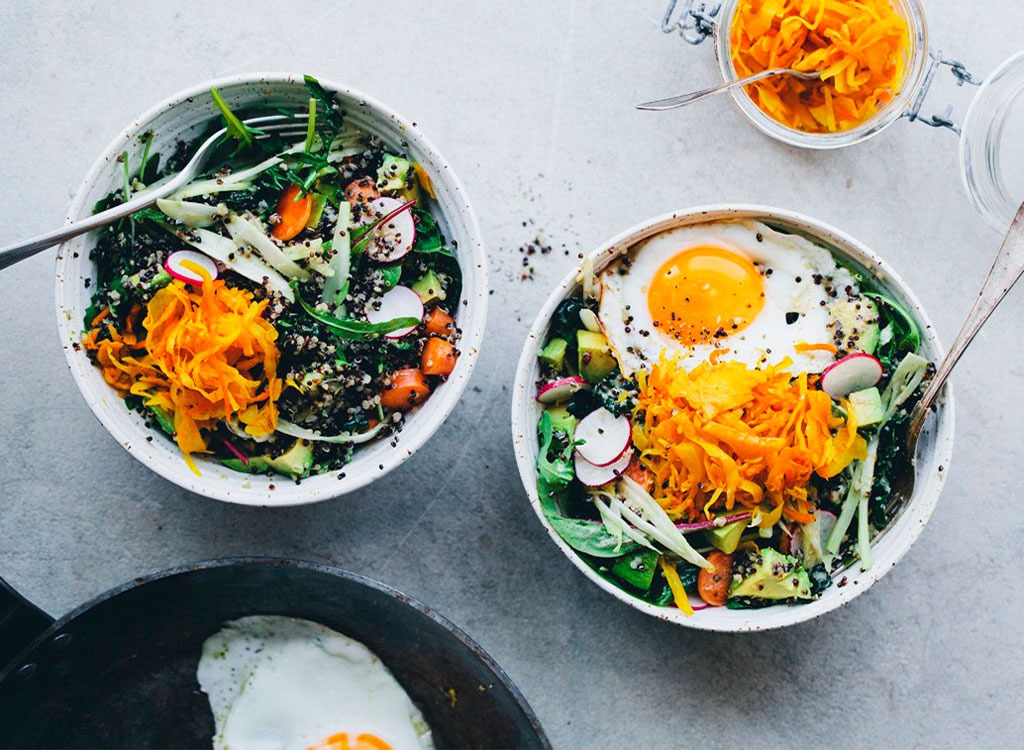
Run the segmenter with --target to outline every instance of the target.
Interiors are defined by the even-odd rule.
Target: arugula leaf
[[[920,345],[920,330],[910,314],[900,305],[889,297],[878,293],[865,293],[862,295],[873,300],[878,308],[881,327],[878,346],[875,353],[886,372],[891,373],[895,364],[908,352],[917,352]]]
[[[570,459],[573,443],[569,444],[552,459],[548,457],[551,452],[553,437],[553,423],[549,412],[545,411],[542,416],[539,425],[541,441],[537,462],[538,475],[551,489],[560,490],[567,486],[575,477],[575,471]]]
[[[331,331],[342,338],[357,340],[374,337],[419,324],[419,320],[413,317],[403,317],[380,323],[374,323],[338,318],[328,313],[319,311],[303,299],[296,291],[296,297],[304,311],[312,318],[323,324]]]
[[[311,97],[317,101],[322,110],[323,120],[330,128],[333,134],[342,128],[344,121],[344,113],[333,98],[313,76],[305,75],[304,82]]]
[[[227,135],[239,142],[233,155],[238,153],[244,148],[251,144],[254,136],[262,134],[262,131],[249,127],[236,116],[228,106],[219,91],[215,88],[211,88],[210,92],[215,105],[220,112],[227,131]]]

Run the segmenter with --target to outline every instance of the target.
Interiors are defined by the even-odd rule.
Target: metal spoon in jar
[[[775,68],[762,71],[758,73],[712,87],[683,95],[665,99],[653,101],[637,105],[637,109],[655,111],[672,109],[685,106],[694,102],[738,86],[743,86],[773,76],[787,74],[803,80],[820,79],[820,71],[800,71],[789,68]]]
[[[1009,291],[1024,273],[1024,203],[1018,210],[976,300],[961,329],[920,400],[911,413],[906,442],[909,455],[915,458],[917,445],[927,415],[953,368],[982,326]]]

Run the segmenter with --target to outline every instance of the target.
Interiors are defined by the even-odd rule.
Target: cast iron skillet
[[[198,563],[140,578],[96,598],[55,622],[0,581],[0,665],[12,660],[0,673],[0,747],[210,748],[214,725],[207,698],[200,690],[195,675],[202,642],[229,620],[252,614],[277,614],[314,620],[364,643],[382,659],[424,714],[439,748],[551,748],[535,715],[505,673],[479,646],[439,614],[394,590],[370,579],[324,565],[279,559],[247,558]]]

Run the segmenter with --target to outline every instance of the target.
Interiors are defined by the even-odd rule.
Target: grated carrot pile
[[[755,103],[771,118],[792,129],[815,133],[849,130],[872,117],[898,94],[905,74],[910,41],[907,23],[888,0],[739,0],[730,31],[730,52],[738,77],[777,67],[821,72],[821,80],[802,81],[789,76],[775,76],[744,87]]]
[[[866,456],[866,442],[858,433],[852,409],[847,419],[832,416],[832,399],[825,393],[809,386],[807,373],[794,377],[785,370],[791,362],[754,370],[739,362],[702,363],[688,373],[665,355],[648,372],[638,372],[639,393],[634,422],[634,443],[641,451],[641,462],[654,476],[653,498],[674,518],[713,518],[716,511],[730,511],[738,505],[762,512],[761,527],[773,525],[782,515],[799,522],[813,521],[814,501],[806,487],[813,473],[828,479],[842,471],[851,461]]]
[[[100,315],[83,341],[87,349],[94,350],[105,381],[124,397],[130,394],[141,397],[147,405],[159,407],[173,417],[176,441],[192,471],[199,473],[190,454],[208,451],[201,430],[211,428],[220,420],[236,418],[250,435],[258,438],[275,430],[277,423],[276,401],[283,386],[276,373],[280,354],[276,345],[277,331],[261,315],[268,301],[255,302],[249,291],[227,287],[223,280],[206,280],[198,290],[176,280],[158,291],[150,301],[140,327],[141,307],[132,308],[123,331],[110,324],[105,327],[109,338],[99,339],[103,332]]]

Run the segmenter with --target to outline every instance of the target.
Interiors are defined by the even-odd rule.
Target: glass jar
[[[921,6],[918,0],[892,0],[893,7],[907,24],[910,44],[905,53],[906,70],[902,87],[896,96],[874,115],[856,127],[838,132],[814,133],[797,130],[783,125],[762,111],[741,86],[729,90],[733,101],[748,120],[769,136],[793,146],[820,150],[838,148],[860,142],[876,134],[895,121],[912,105],[925,79],[929,59],[927,31]],[[724,82],[734,81],[739,77],[734,67],[730,47],[732,24],[740,0],[724,0],[715,17],[714,42],[719,68]]]
[[[944,58],[941,53],[931,49],[923,10],[919,0],[891,0],[894,9],[906,20],[911,44],[906,52],[906,70],[903,86],[894,99],[863,123],[851,129],[832,133],[810,133],[787,127],[763,112],[741,86],[728,90],[734,103],[749,121],[768,136],[789,145],[807,149],[824,150],[850,146],[875,135],[902,117],[955,132],[960,136],[960,164],[964,184],[972,204],[997,231],[1005,231],[1024,199],[1024,51],[1008,59],[983,81],[976,80],[959,61]],[[690,0],[670,0],[661,26],[665,33],[679,33],[686,42],[696,45],[712,36],[723,83],[738,79],[730,51],[730,32],[740,0],[723,0],[719,3]],[[921,116],[922,105],[940,68],[949,67],[958,85],[969,84],[980,86],[968,109],[962,129],[953,121],[950,107],[942,115]]]

